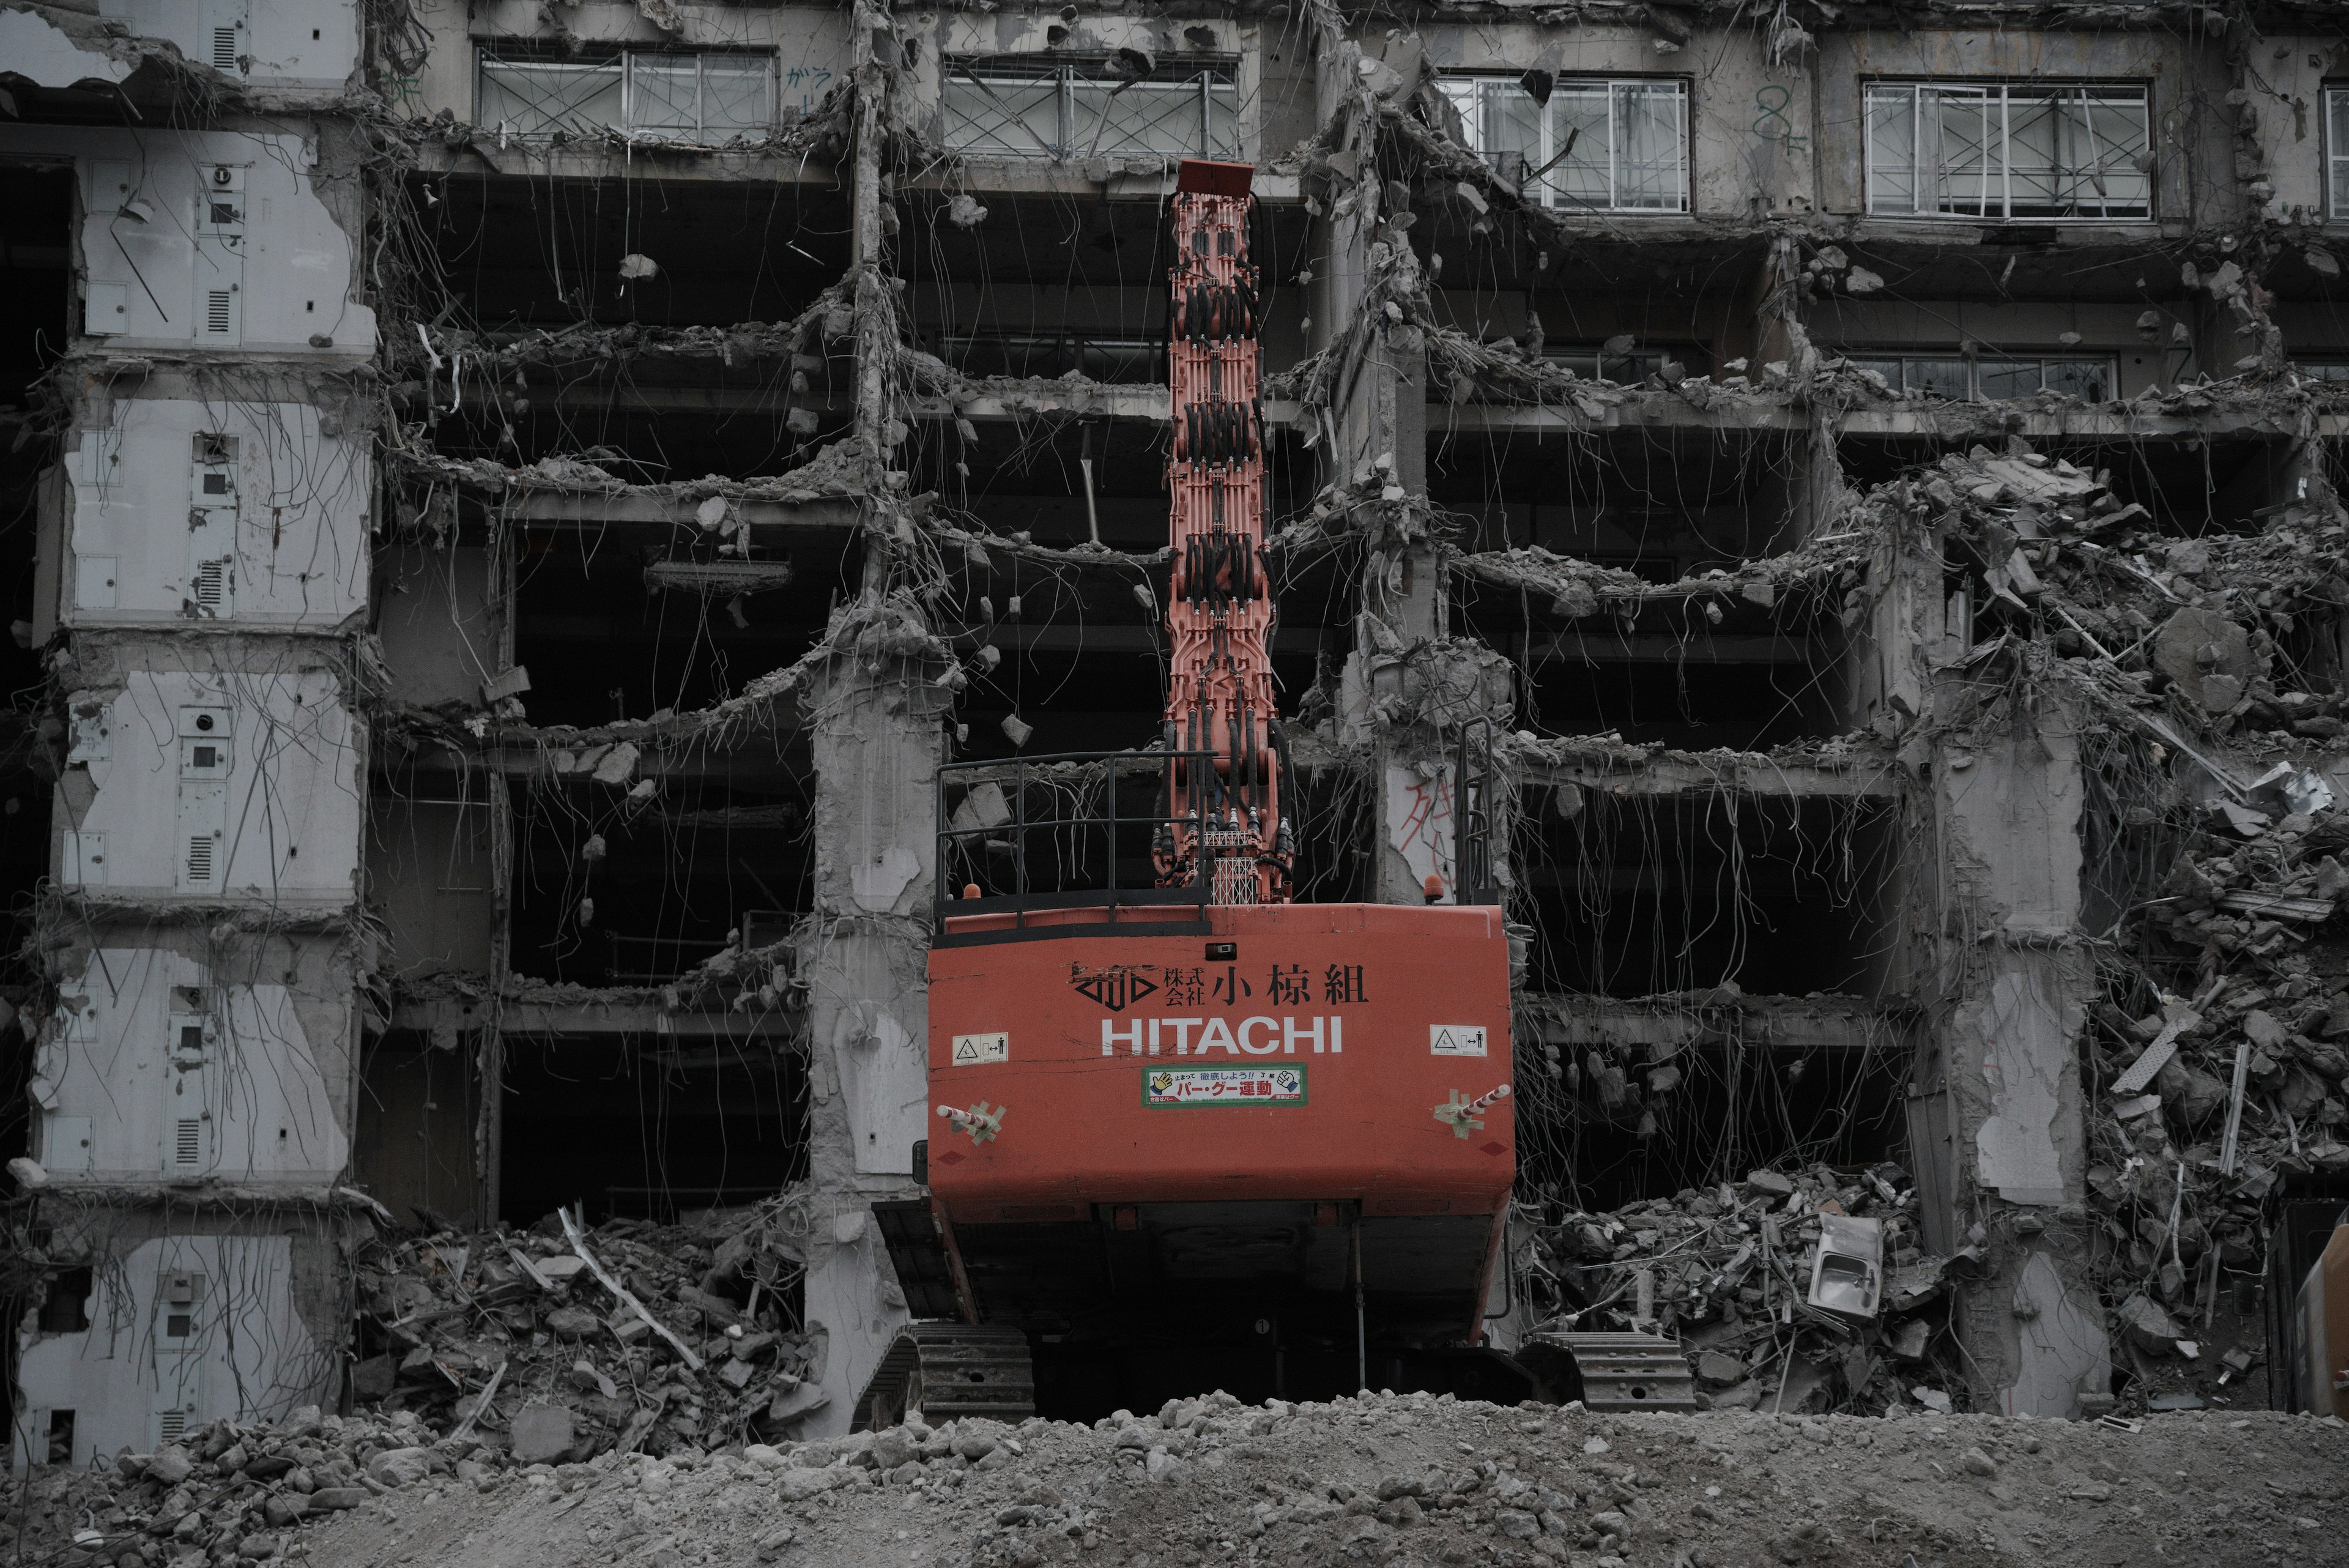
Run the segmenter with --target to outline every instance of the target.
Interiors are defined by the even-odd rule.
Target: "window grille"
[[[2154,216],[2149,93],[2142,84],[1877,82],[1866,88],[1867,199],[1870,213],[1969,217],[1982,220],[2143,220]]]
[[[1469,146],[1530,196],[1554,208],[1621,212],[1679,213],[1689,211],[1688,86],[1678,78],[1561,79],[1556,83],[1546,104],[1537,102],[1517,78],[1464,77],[1446,79],[1444,89],[1461,117]]]
[[[941,140],[962,154],[1071,160],[1098,155],[1232,158],[1239,154],[1237,83],[1230,67],[1223,64],[1135,78],[1121,75],[1107,62],[1035,64],[1025,60],[957,59],[947,61],[941,86]]]
[[[480,61],[478,122],[510,137],[536,138],[561,132],[587,135],[612,129],[646,140],[710,142],[764,138],[772,127],[776,89],[774,56],[762,53],[670,53],[616,49],[563,58],[527,52],[483,50]]]

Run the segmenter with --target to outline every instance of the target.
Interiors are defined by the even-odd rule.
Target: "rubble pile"
[[[336,1417],[310,1406],[278,1423],[244,1426],[220,1419],[149,1454],[126,1454],[87,1471],[59,1471],[32,1503],[23,1524],[37,1532],[44,1521],[56,1532],[55,1555],[26,1558],[64,1565],[111,1563],[119,1568],[271,1560],[285,1554],[298,1526],[421,1482],[484,1482],[502,1462],[497,1450],[477,1437],[440,1438],[413,1412]]]
[[[2292,1176],[2349,1172],[2349,934],[2340,921],[2349,881],[2341,660],[2324,646],[2349,592],[2341,566],[2349,518],[2321,477],[2242,533],[2181,538],[2094,474],[2010,440],[1998,456],[1983,446],[1878,494],[1948,529],[1980,607],[1960,659],[1985,671],[2001,657],[2060,679],[2094,716],[2102,877],[2121,907],[2102,966],[2105,997],[2087,1033],[2092,1254],[2130,1408],[2263,1402],[2268,1391],[2252,1375],[2266,1340],[2259,1296],[2281,1184]]]
[[[1946,531],[1952,567],[1963,566],[1974,624],[1949,628],[1971,664],[2009,641],[2043,641],[2096,701],[2163,711],[2165,722],[2264,747],[2307,747],[2341,734],[2338,659],[2287,656],[2301,617],[2335,614],[2349,599],[2340,558],[2349,540],[2349,516],[2321,480],[2310,480],[2306,497],[2261,513],[2251,532],[2174,538],[2141,500],[2127,500],[2113,488],[2110,469],[2089,472],[2010,436],[1999,453],[1983,445],[1871,492],[1857,508],[1889,521],[1904,514]]]
[[[1689,1357],[1706,1408],[1882,1414],[1922,1407],[1945,1413],[1964,1399],[1962,1368],[1940,1359],[1936,1345],[1948,1323],[1943,1282],[1954,1260],[1922,1251],[1917,1192],[1901,1168],[1889,1162],[1863,1170],[1753,1171],[1744,1181],[1638,1203],[1608,1213],[1569,1212],[1535,1232],[1536,1289],[1547,1285],[1552,1314],[1536,1334],[1619,1330],[1676,1336]],[[1852,1254],[1857,1281],[1872,1252],[1874,1272],[1857,1292],[1837,1290],[1836,1259]],[[1822,1230],[1829,1230],[1827,1266],[1821,1267]]]
[[[500,1231],[383,1241],[360,1258],[357,1270],[359,1352],[350,1377],[355,1399],[386,1412],[421,1417],[433,1430],[471,1433],[523,1462],[580,1460],[611,1449],[662,1454],[677,1447],[711,1448],[782,1435],[826,1401],[820,1388],[829,1336],[803,1329],[799,1305],[805,1218],[784,1198],[690,1225],[615,1220],[587,1233],[566,1217],[552,1217],[527,1234]]]
[[[2288,1174],[2349,1173],[2349,943],[2336,919],[2349,881],[2339,857],[2349,849],[2349,813],[2287,811],[2262,828],[2250,807],[2233,807],[2223,834],[2198,833],[2179,852],[2138,924],[2148,950],[2177,956],[2186,994],[2158,991],[2140,975],[2121,1000],[2152,998],[2141,1016],[2113,1000],[2100,1005],[2091,1037],[2094,1079],[2102,1091],[2092,1116],[2094,1160],[2086,1178],[2106,1239],[2106,1293],[2116,1309],[2116,1345],[2148,1397],[2175,1406],[2203,1397],[2236,1398],[2260,1355],[2263,1326],[2251,1308],[2266,1267],[2271,1199]]]
[[[1244,1405],[1216,1392],[1083,1425],[1056,1421],[921,1423],[806,1443],[599,1455],[585,1462],[512,1466],[466,1438],[427,1443],[412,1417],[338,1421],[305,1411],[279,1429],[208,1428],[184,1444],[93,1471],[36,1476],[9,1521],[29,1560],[76,1567],[304,1560],[318,1568],[424,1562],[449,1568],[554,1563],[822,1564],[825,1568],[1022,1568],[1077,1561],[1167,1568],[1205,1563],[1568,1564],[1930,1563],[1971,1568],[2006,1562],[2151,1561],[2187,1554],[2211,1568],[2314,1559],[2342,1526],[2343,1424],[2332,1419],[2163,1416],[2136,1429],[1975,1416],[1878,1420],[1731,1413],[1692,1418],[1371,1393],[1325,1403]]]

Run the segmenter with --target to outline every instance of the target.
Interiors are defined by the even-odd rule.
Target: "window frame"
[[[774,136],[781,100],[779,50],[751,48],[669,49],[614,45],[592,50],[595,57],[588,62],[548,49],[535,40],[481,40],[477,47],[474,76],[476,123],[515,140],[538,140],[564,134],[587,136],[612,130],[633,140],[713,145],[740,137],[761,141]],[[620,96],[618,119],[594,121],[545,119],[530,129],[515,129],[511,122],[489,120],[489,98],[493,73],[502,67],[607,71]],[[638,86],[638,62],[675,62],[692,60],[695,124],[691,130],[639,124],[639,100],[648,90]],[[744,79],[758,78],[764,97],[765,117],[758,125],[730,126],[713,140],[708,121],[709,61],[757,62],[761,69],[739,73]]]
[[[2292,355],[2289,361],[2292,369],[2305,380],[2331,386],[2349,385],[2349,350],[2320,350],[2311,357]]]
[[[1710,375],[1711,355],[1704,346],[1691,341],[1640,344],[1619,353],[1609,354],[1601,345],[1567,343],[1544,346],[1542,358],[1550,366],[1572,370],[1576,375],[1620,386],[1640,386],[1667,361],[1680,363],[1691,376]],[[1630,376],[1628,380],[1619,379],[1617,371]]]
[[[1014,379],[1053,379],[1073,370],[1107,385],[1164,385],[1167,379],[1166,346],[1164,338],[1080,330],[1007,332],[966,329],[936,332],[930,346],[940,359],[962,374],[980,378],[1000,376]],[[1139,376],[1101,375],[1098,370],[1111,358],[1140,364],[1146,373]],[[1024,361],[1027,369],[1011,368]]]
[[[968,157],[1035,159],[1062,163],[1095,156],[1235,159],[1244,155],[1238,57],[1185,57],[1141,78],[1126,78],[1111,72],[1109,57],[1021,55],[952,55],[940,59],[939,143]],[[1102,140],[1112,123],[1108,109],[1131,87],[1195,88],[1196,117],[1189,130],[1196,140],[1176,151],[1123,140],[1104,147]],[[1004,100],[1003,88],[1032,90],[1049,83],[1054,120],[1050,138],[1030,119],[1032,109],[1015,109]],[[999,119],[978,135],[957,135],[956,118],[966,127],[980,125],[976,111],[957,106],[957,88],[975,86]],[[1024,146],[1009,133],[1014,126],[1028,132]],[[1150,117],[1150,125],[1165,123],[1163,114]],[[1091,135],[1081,149],[1076,139]]]
[[[1898,364],[1900,373],[1897,379],[1888,375],[1896,392],[1931,391],[1910,384],[1909,373],[1910,363],[1965,363],[1967,391],[1961,401],[1981,402],[2007,400],[1989,397],[1981,390],[1983,368],[2017,368],[2034,364],[2039,367],[2040,387],[2013,396],[2029,397],[2048,389],[2047,372],[2054,366],[2094,366],[2105,371],[2105,391],[2098,403],[2118,400],[2118,353],[2079,352],[2066,349],[1983,352],[1969,358],[1956,348],[1934,349],[1908,345],[1896,348],[1844,349],[1840,353],[1855,368],[1886,374],[1886,360]]]
[[[2066,169],[2059,147],[2067,122],[2056,117],[2051,161],[2045,170],[2026,169],[2024,178],[2044,178],[2053,190],[2071,185],[2073,212],[2016,212],[2015,124],[2018,90],[2025,96],[2025,106],[2059,109],[2075,91],[2085,111],[2081,119],[2092,149],[2097,141],[2094,110],[2098,104],[2137,109],[2142,149],[2151,148],[2154,121],[2153,82],[2148,79],[2062,79],[2043,83],[2012,78],[1878,78],[1861,81],[1863,208],[1868,215],[1995,223],[2141,223],[2159,221],[2157,171],[2127,165],[2128,179],[2143,181],[2142,201],[2117,203],[2107,190],[2082,198],[2107,171],[2101,159]],[[1981,182],[1971,205],[1946,195],[1951,165],[1928,162],[1925,109],[1929,96],[1942,101],[1972,101],[1980,106],[1979,171],[1962,177]],[[1878,151],[1878,105],[1904,96],[1908,104],[1907,205],[1890,205],[1881,182],[1898,164]],[[1990,154],[1994,108],[1998,154]],[[1940,140],[1942,128],[1937,114],[1930,140]],[[2140,210],[2114,213],[2116,204]],[[2093,203],[2102,211],[2078,210]]]
[[[1685,216],[1692,211],[1693,92],[1692,78],[1677,75],[1593,74],[1556,78],[1548,103],[1538,106],[1535,119],[1537,144],[1527,172],[1517,181],[1538,180],[1535,195],[1541,205],[1554,211],[1661,217]],[[1667,89],[1674,99],[1678,152],[1676,201],[1627,204],[1625,195],[1624,151],[1617,145],[1619,131],[1619,98],[1652,94]],[[1557,147],[1556,106],[1563,95],[1597,89],[1606,93],[1609,139],[1606,203],[1594,202],[1563,189],[1557,170],[1567,154]],[[1529,155],[1485,147],[1488,93],[1515,93],[1531,105],[1519,76],[1501,72],[1465,71],[1446,74],[1440,79],[1443,93],[1462,119],[1469,150],[1498,171],[1502,159]]]
[[[2349,81],[2327,81],[2322,85],[2323,116],[2321,125],[2321,174],[2323,182],[2325,220],[2329,223],[2349,222]]]

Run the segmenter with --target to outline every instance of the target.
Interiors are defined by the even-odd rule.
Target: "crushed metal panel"
[[[1821,1232],[1806,1297],[1811,1305],[1858,1319],[1874,1320],[1883,1293],[1883,1239],[1881,1223],[1875,1219],[1823,1213],[1819,1217]]]
[[[1570,1333],[1537,1332],[1528,1337],[1518,1357],[1538,1373],[1547,1360],[1555,1374],[1561,1354],[1580,1383],[1582,1402],[1590,1411],[1694,1411],[1697,1407],[1693,1376],[1679,1341],[1642,1333]]]

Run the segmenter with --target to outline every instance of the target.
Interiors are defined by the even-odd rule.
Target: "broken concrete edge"
[[[95,1211],[111,1208],[136,1208],[174,1212],[250,1215],[298,1209],[319,1216],[363,1215],[374,1222],[393,1223],[392,1217],[374,1197],[347,1184],[241,1182],[211,1176],[168,1182],[78,1179],[47,1170],[26,1156],[9,1163],[9,1174],[17,1184],[20,1197],[39,1197],[52,1223],[63,1218],[55,1210]]]
[[[317,902],[282,898],[275,903],[228,902],[213,898],[129,898],[73,891],[52,883],[39,890],[33,917],[36,946],[45,949],[71,945],[76,938],[91,930],[170,927],[202,927],[206,931],[243,935],[317,934],[373,939],[378,934],[372,918],[357,898]]]

